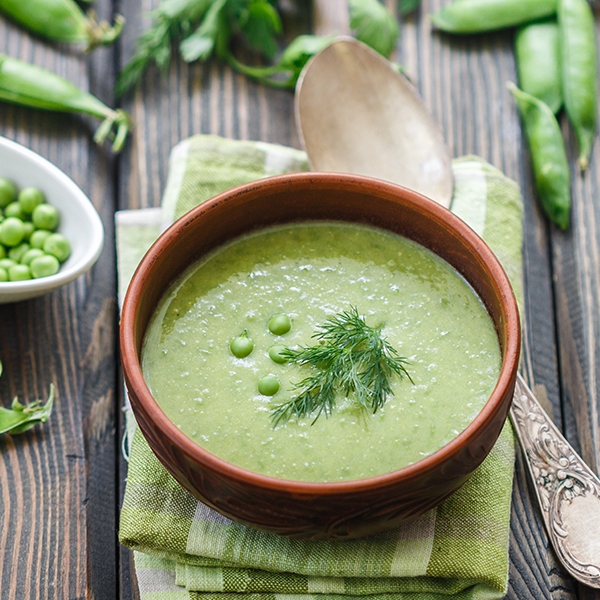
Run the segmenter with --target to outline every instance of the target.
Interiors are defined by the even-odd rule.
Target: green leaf
[[[315,54],[327,46],[332,40],[334,36],[322,36],[302,35],[293,40],[283,53],[278,63],[271,66],[257,67],[244,64],[239,61],[230,53],[224,56],[232,68],[243,74],[269,86],[281,89],[293,89],[306,62]]]
[[[180,53],[184,61],[189,62],[196,60],[204,61],[208,59],[214,50],[222,18],[222,12],[228,0],[215,0],[206,13],[199,27],[190,36],[183,40],[179,46]]]
[[[388,12],[385,6],[377,0],[349,0],[350,18],[350,27],[354,32],[357,38],[388,58],[394,49],[398,38],[398,24],[394,16]]]
[[[398,4],[399,12],[403,15],[407,14],[411,12],[417,8],[420,4],[422,0],[398,0]]]
[[[26,406],[20,403],[16,397],[14,398],[10,409],[0,407],[0,435],[5,434],[17,434],[22,433],[30,429],[38,423],[42,423],[46,422],[52,411],[55,392],[54,386],[51,383],[49,395],[47,402],[43,404],[38,400]]]
[[[294,72],[298,76],[306,63],[309,59],[329,45],[333,40],[335,36],[300,35],[293,40],[284,51],[278,64],[281,69],[288,69]]]
[[[251,0],[244,12],[244,16],[239,25],[245,41],[248,46],[258,51],[270,60],[274,57],[278,50],[277,40],[277,36],[282,30],[282,24],[279,15],[273,6],[268,2],[264,0]]]
[[[153,13],[153,17],[162,17],[169,20],[179,18],[193,19],[200,18],[209,8],[214,0],[163,0]]]

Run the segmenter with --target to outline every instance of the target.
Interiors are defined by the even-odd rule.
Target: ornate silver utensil
[[[522,378],[518,375],[510,416],[518,434],[539,502],[543,518],[552,544],[559,558],[573,577],[586,585],[600,589],[600,480],[568,443],[548,416]]]

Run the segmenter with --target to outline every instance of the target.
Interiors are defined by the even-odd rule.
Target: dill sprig
[[[381,335],[382,326],[370,327],[354,306],[347,311],[341,312],[325,322],[313,336],[319,343],[314,346],[300,347],[296,349],[286,348],[281,354],[292,363],[313,368],[315,372],[295,385],[295,389],[300,390],[297,396],[273,408],[272,423],[274,427],[291,419],[294,415],[298,418],[303,418],[316,411],[313,423],[324,413],[327,418],[336,406],[336,395],[340,392],[347,396],[353,393],[359,405],[374,415],[384,405],[389,395],[393,394],[390,381],[393,376],[412,380],[405,367],[408,363]]]

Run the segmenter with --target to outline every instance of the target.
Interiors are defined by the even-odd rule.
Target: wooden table
[[[195,133],[209,133],[237,139],[261,140],[300,147],[293,119],[293,94],[261,87],[216,62],[188,65],[174,59],[166,76],[150,71],[139,88],[122,102],[133,118],[136,128],[120,158],[92,143],[93,120],[0,104],[0,134],[21,143],[49,159],[73,178],[91,198],[104,222],[107,243],[100,259],[89,273],[57,292],[35,300],[0,306],[0,356],[5,368],[0,384],[0,396],[5,406],[15,394],[24,400],[45,396],[51,381],[59,389],[55,410],[49,423],[24,435],[0,438],[0,599],[26,600],[39,598],[94,599],[136,598],[137,594],[129,553],[117,543],[118,512],[126,470],[120,451],[122,432],[122,386],[118,368],[116,283],[113,214],[116,209],[158,206],[166,182],[169,150],[175,143]],[[504,84],[516,79],[511,32],[454,39],[431,31],[426,15],[449,0],[424,0],[420,11],[404,20],[396,58],[407,70],[442,129],[454,156],[479,154],[520,183],[525,203],[524,256],[526,303],[523,370],[558,425],[597,473],[600,466],[600,150],[596,141],[590,168],[584,178],[574,171],[572,225],[566,233],[548,225],[535,202],[527,151],[515,106]],[[106,19],[119,7],[128,21],[117,47],[83,55],[33,39],[0,16],[0,51],[50,68],[113,105],[114,74],[131,54],[136,36],[149,24],[146,13],[158,4],[158,0],[97,1],[96,10]],[[600,594],[577,585],[563,571],[550,550],[519,455],[513,497],[508,598],[600,598]],[[305,8],[287,24],[288,32],[345,30],[345,0],[323,0],[310,14]],[[572,165],[575,146],[573,133],[564,125]],[[386,0],[391,11],[396,9],[396,0]]]

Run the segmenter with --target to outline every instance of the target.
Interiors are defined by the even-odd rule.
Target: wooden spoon
[[[301,144],[307,153],[312,170],[367,175],[399,184],[419,192],[446,207],[450,206],[453,184],[449,151],[441,133],[413,86],[390,62],[366,45],[352,38],[341,37],[310,60],[300,76],[296,89],[295,113]]]
[[[453,184],[449,152],[440,132],[413,87],[389,62],[365,45],[351,38],[340,38],[313,58],[300,76],[296,90],[296,120],[301,142],[314,170],[360,174],[387,180],[415,190],[447,207],[451,200]],[[522,447],[549,536],[559,558],[573,577],[588,586],[600,589],[600,480],[562,436],[519,374],[510,414]]]

